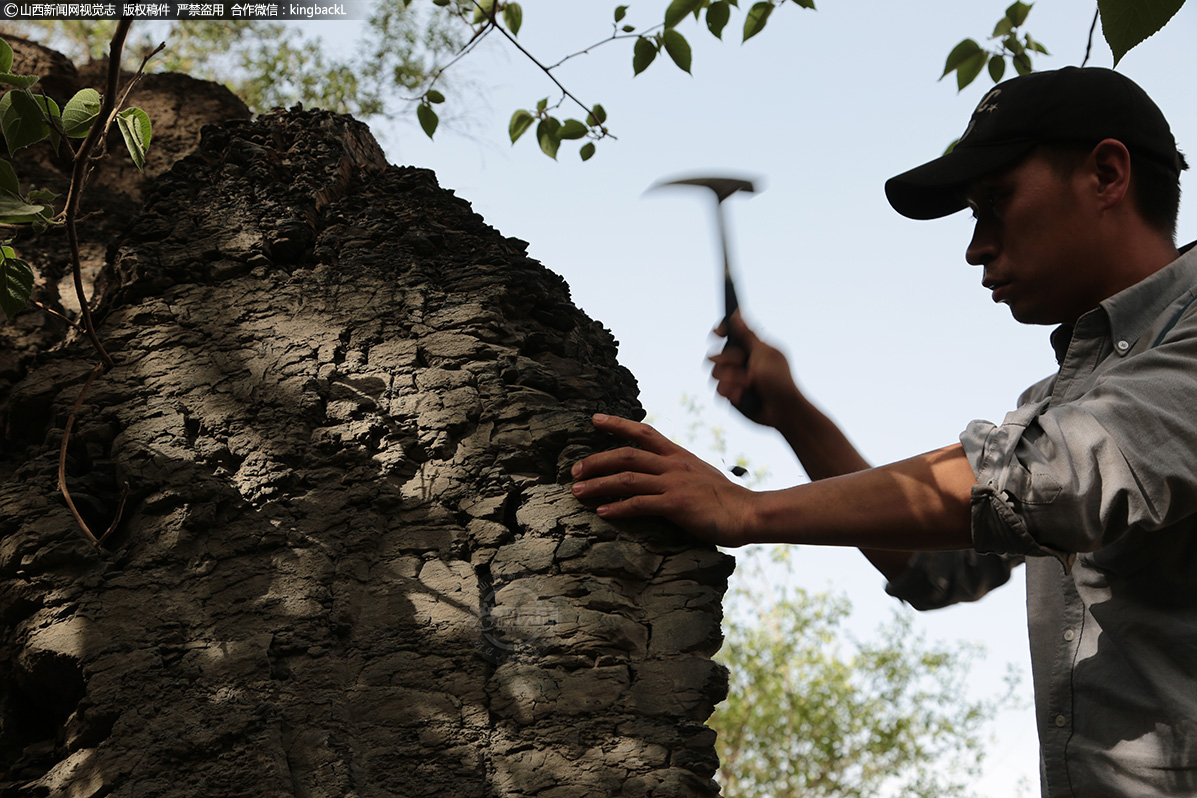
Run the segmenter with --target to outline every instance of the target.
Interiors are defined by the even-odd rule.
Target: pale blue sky
[[[621,342],[621,360],[639,378],[643,401],[662,429],[679,435],[690,421],[678,403],[683,393],[706,398],[712,424],[726,429],[731,449],[771,468],[773,488],[806,480],[776,436],[740,420],[713,399],[704,361],[720,311],[717,262],[707,199],[677,192],[641,197],[654,180],[679,173],[725,172],[763,177],[765,191],[730,207],[741,300],[749,322],[788,351],[799,383],[841,424],[871,461],[887,462],[953,442],[971,418],[1001,419],[1025,386],[1054,370],[1046,329],[1021,327],[979,285],[980,273],[962,260],[972,221],[964,214],[933,222],[910,222],[890,210],[881,188],[886,178],[938,155],[958,135],[990,81],[984,76],[958,96],[951,78],[937,83],[947,52],[963,37],[984,38],[1005,10],[1006,0],[820,0],[817,13],[786,3],[759,37],[741,46],[734,17],[722,45],[691,22],[680,27],[695,47],[693,78],[664,58],[633,80],[629,43],[615,43],[568,64],[559,75],[586,103],[603,103],[618,141],[601,142],[595,159],[583,165],[569,146],[552,163],[528,139],[511,148],[504,137],[510,113],[554,92],[546,77],[497,39],[460,65],[461,88],[447,90],[446,118],[457,108],[464,118],[429,143],[413,124],[374,125],[392,163],[428,167],[504,234],[530,241],[530,254],[567,279],[576,303],[611,329]],[[990,655],[975,677],[978,690],[994,690],[1008,662],[1025,671],[1027,663],[1023,582],[1019,579],[977,604],[918,616],[930,639],[981,641]],[[1186,7],[1163,32],[1126,57],[1119,68],[1146,88],[1168,115],[1181,148],[1197,155],[1197,106],[1191,100],[1196,14]],[[607,35],[614,3],[524,0],[523,44],[550,63]],[[808,589],[846,591],[857,609],[855,627],[865,633],[896,606],[883,592],[883,581],[856,552],[807,549],[797,553],[797,579]],[[1026,28],[1053,53],[1036,61],[1040,69],[1080,63],[1096,2],[1092,0],[1039,0]],[[1009,798],[1019,779],[1037,782],[1035,729],[1028,705],[1001,718],[982,793]],[[631,3],[627,21],[645,28],[657,22],[666,2]],[[1197,235],[1194,204],[1182,204],[1180,239]],[[1099,38],[1090,63],[1109,67],[1112,56]]]

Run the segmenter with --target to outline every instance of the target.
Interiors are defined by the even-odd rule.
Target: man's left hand
[[[718,469],[666,438],[649,425],[617,417],[599,414],[593,418],[596,429],[614,434],[635,445],[593,454],[575,464],[573,494],[581,500],[615,499],[599,506],[596,511],[602,518],[611,519],[660,515],[702,539],[727,548],[745,545],[753,492],[732,482]]]

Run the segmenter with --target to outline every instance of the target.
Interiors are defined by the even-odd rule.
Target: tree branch
[[[115,113],[121,56],[131,23],[131,19],[120,19],[110,45],[107,83],[97,123],[101,118],[107,121],[102,125],[93,123],[83,143],[75,154],[75,158],[65,211],[65,220],[71,252],[74,285],[81,311],[84,329],[101,359],[105,370],[116,365],[101,343],[95,328],[86,294],[83,286],[80,248],[76,223],[81,195],[90,171],[89,159],[98,142],[106,132]]]
[[[542,63],[517,41],[515,37],[499,24],[497,18],[497,4],[488,11],[474,0],[474,4],[485,14],[489,21],[489,25],[498,31],[518,50],[536,66],[542,70],[559,89],[563,95],[574,102],[589,116],[592,112],[592,108],[586,105],[568,90],[556,77],[552,72],[552,68]],[[606,135],[606,130],[600,125],[600,129]]]
[[[1080,66],[1084,68],[1089,60],[1094,40],[1094,36],[1097,24],[1100,17],[1100,5],[1095,11],[1093,20],[1089,31],[1086,50],[1083,60]]]
[[[100,541],[92,532],[78,510],[71,496],[66,483],[66,459],[71,430],[76,417],[93,382],[105,369],[105,363],[99,363],[93,369],[89,375],[79,395],[67,420],[60,447],[58,475],[58,487],[77,524],[87,538],[97,549],[100,545]]]

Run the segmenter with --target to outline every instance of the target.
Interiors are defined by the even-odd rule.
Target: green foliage
[[[40,79],[36,75],[24,76],[28,80],[16,81],[8,80],[14,54],[6,42],[0,41],[0,82],[15,87],[0,96],[0,128],[10,156],[14,158],[28,147],[45,140],[57,151],[65,138],[85,138],[100,115],[102,96],[94,89],[80,90],[61,110],[55,101],[41,94],[34,94],[28,89]],[[0,225],[12,226],[29,224],[37,233],[60,221],[54,204],[61,198],[49,190],[35,189],[23,194],[14,162],[0,159]],[[34,273],[29,264],[16,256],[14,250],[6,242],[0,246],[0,306],[9,319],[27,305],[32,292]],[[143,170],[152,134],[151,119],[142,109],[128,108],[116,113],[115,120],[135,164]],[[84,154],[71,151],[71,155],[77,158]]]
[[[687,73],[691,73],[692,53],[690,45],[682,34],[670,28],[663,32],[662,37],[664,48],[670,57],[678,67]]]
[[[388,118],[412,109],[424,134],[432,136],[440,124],[440,113],[432,107],[446,100],[433,101],[429,92],[446,84],[445,71],[487,36],[496,32],[515,41],[526,19],[522,4],[500,0],[433,0],[432,4],[400,0],[375,2],[362,43],[345,51],[330,51],[319,38],[307,39],[295,27],[276,22],[233,20],[199,20],[138,24],[145,33],[129,50],[148,49],[159,40],[167,41],[167,51],[156,67],[224,82],[256,112],[299,102],[365,118],[380,116]],[[721,40],[739,0],[667,0],[656,24],[632,24],[629,4],[614,5],[610,37],[546,66],[524,51],[552,79],[558,67],[598,46],[630,38],[633,76],[646,72],[663,49],[674,65],[691,75],[694,67],[692,36],[683,29],[689,17]],[[1032,71],[1034,54],[1048,54],[1048,49],[1023,29],[1033,4],[1018,1],[1010,4],[985,43],[966,38],[949,53],[941,79],[955,72],[958,91],[986,72],[995,83],[1009,76],[1009,66],[1019,75]],[[1185,0],[1098,0],[1104,31],[1117,63],[1125,53],[1166,24]],[[109,21],[56,21],[5,23],[74,57],[100,58],[115,23]],[[507,132],[514,143],[537,121],[541,150],[555,158],[562,139],[555,134],[563,129],[575,134],[577,129],[540,108],[531,121],[513,116]],[[744,11],[742,41],[761,35],[783,0],[758,0]],[[11,53],[0,46],[0,84],[29,89],[36,77],[11,74]],[[585,161],[594,155],[595,143],[611,135],[604,124],[590,124],[579,154]],[[581,102],[558,83],[561,93],[555,109],[569,100],[588,110],[594,104]],[[815,0],[791,0],[797,7],[814,10]]]
[[[327,48],[319,38],[307,39],[298,28],[281,23],[239,20],[193,20],[139,25],[142,34],[128,49],[146,52],[162,40],[168,45],[162,58],[154,62],[153,69],[186,73],[225,84],[256,112],[300,103],[364,117],[395,115],[395,91],[419,92],[420,98],[429,87],[437,62],[459,51],[466,39],[461,17],[465,4],[458,1],[410,9],[404,0],[388,0],[373,5],[365,40],[348,53]],[[114,22],[29,21],[9,24],[22,34],[56,48],[75,60],[98,59],[104,55],[103,45],[111,35]],[[509,26],[517,30],[522,23],[522,9],[516,4],[506,4],[503,16]]]
[[[655,59],[660,47],[660,43],[657,40],[642,36],[637,38],[633,48],[633,74],[638,75],[650,66]]]
[[[138,108],[127,108],[117,114],[116,121],[132,158],[139,170],[144,171],[146,153],[150,143],[152,131],[151,120],[146,112]]]
[[[1020,29],[1027,19],[1033,5],[1016,1],[1007,8],[1005,14],[996,24],[992,34],[988,37],[991,44],[988,49],[973,39],[967,38],[954,47],[947,57],[941,79],[955,71],[958,91],[962,90],[969,85],[988,67],[988,73],[994,83],[1000,82],[1005,75],[1007,57],[1019,76],[1033,71],[1032,53],[1049,54],[1045,46]]]
[[[25,307],[31,297],[34,278],[33,270],[27,262],[18,258],[11,246],[0,246],[0,307],[8,318],[12,318]]]
[[[1102,22],[1103,33],[1112,51],[1115,66],[1127,52],[1163,28],[1184,4],[1185,0],[1099,0],[1098,7]]]
[[[761,32],[765,27],[770,16],[774,9],[773,2],[763,1],[755,3],[749,11],[746,17],[743,30],[743,41],[746,41]]]
[[[507,3],[503,10],[503,14],[504,22],[508,29],[513,35],[517,35],[522,25],[523,14],[521,5],[515,3]]]
[[[63,131],[68,137],[79,138],[86,137],[92,125],[99,114],[102,103],[101,95],[97,90],[90,88],[85,88],[76,93],[63,109],[62,118]]]
[[[730,10],[731,4],[726,0],[717,0],[716,2],[712,2],[708,8],[706,16],[706,22],[708,29],[712,35],[721,40],[723,31],[730,19]]]
[[[40,102],[26,89],[10,90],[0,98],[0,126],[10,155],[14,155],[20,150],[50,136],[51,129],[46,110],[52,107],[51,113],[57,110],[57,106],[43,97],[44,102]]]
[[[776,587],[733,590],[726,603],[725,644],[718,657],[730,671],[729,699],[718,707],[709,724],[717,730],[723,793],[728,798],[863,798],[886,794],[926,798],[966,795],[980,768],[983,725],[1002,701],[1000,696],[974,702],[963,697],[977,692],[967,681],[969,664],[979,653],[972,649],[947,649],[925,643],[913,627],[910,613],[900,613],[867,642],[852,642],[842,627],[851,610],[846,598]],[[785,568],[776,562],[765,575],[758,552],[749,554],[749,574],[738,576],[741,584],[785,585],[775,570]]]

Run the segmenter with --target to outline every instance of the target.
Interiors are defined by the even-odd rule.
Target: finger
[[[747,389],[746,385],[737,383],[723,382],[716,385],[716,390],[717,394],[729,400],[733,405],[737,405],[740,401]]]
[[[596,511],[600,516],[608,520],[663,515],[663,508],[659,507],[659,496],[637,495],[599,506]]]
[[[665,454],[676,451],[679,447],[649,425],[616,416],[601,414],[596,414],[593,418],[594,425],[599,430],[613,434],[636,445],[645,450],[659,454]]]
[[[574,464],[571,473],[577,479],[622,472],[635,472],[654,475],[663,473],[665,467],[660,455],[629,447],[595,453]]]
[[[729,346],[719,352],[708,356],[708,360],[716,365],[716,367],[727,366],[741,368],[747,363],[747,354],[742,348]]]
[[[572,492],[580,499],[592,499],[614,497],[628,498],[633,496],[654,495],[661,493],[663,489],[661,480],[658,476],[633,472],[622,472],[615,474],[596,477],[576,482],[572,487]]]

